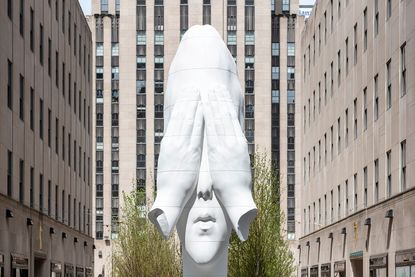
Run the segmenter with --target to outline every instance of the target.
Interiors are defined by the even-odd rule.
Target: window
[[[113,56],[119,56],[119,43],[112,43],[111,54]]]
[[[348,74],[349,68],[349,52],[348,47],[349,49],[348,44],[348,38],[346,38],[345,43],[345,54],[346,66],[345,64],[346,68],[346,75]]]
[[[333,162],[334,156],[334,139],[333,124],[330,129],[330,137],[331,149],[330,147],[331,155],[331,159]]]
[[[137,32],[136,37],[136,44],[139,45],[146,45],[146,36],[145,32]]]
[[[96,56],[103,56],[104,54],[104,50],[103,43],[98,43],[97,41],[96,46]]]
[[[7,166],[7,195],[10,197],[12,197],[13,183],[13,155],[11,151],[8,151]]]
[[[29,194],[30,192],[29,198],[30,196],[29,203],[31,208],[33,208],[34,204],[34,169],[32,166],[30,169],[30,189]]]
[[[278,80],[279,78],[279,67],[272,67],[272,80]]]
[[[19,116],[20,120],[24,121],[24,78],[21,74],[20,76],[19,89]]]
[[[377,158],[374,162],[374,203],[377,203],[379,200],[379,161]]]
[[[98,80],[102,80],[103,78],[104,71],[103,67],[97,67],[96,70],[96,79]],[[76,96],[76,91],[74,93]],[[76,103],[76,100],[73,102]],[[73,105],[76,106],[76,104]]]
[[[59,119],[57,118],[55,118],[55,151],[58,156],[59,154]]]
[[[346,180],[345,183],[345,215],[347,216],[349,212],[349,191],[348,180]]]
[[[357,174],[358,173],[354,174],[354,180],[353,178],[354,182],[353,184],[354,188],[354,211],[357,211],[358,209],[358,187]]]
[[[367,168],[366,166],[363,170],[363,182],[364,186],[363,197],[363,202],[364,208],[366,208],[368,204],[368,196],[367,192],[368,188],[368,177]]]
[[[354,101],[354,139],[357,139],[358,134],[357,117],[357,98],[355,98]]]
[[[101,12],[103,13],[107,13],[108,11],[108,0],[101,0]]]
[[[52,110],[48,109],[48,126],[47,133],[48,143],[48,147],[51,147],[51,122],[52,118],[51,111]]]
[[[33,8],[30,8],[30,48],[33,53],[34,50],[34,13]]]
[[[287,69],[287,74],[288,80],[295,80],[295,69],[294,67],[290,67],[290,65]]]
[[[290,104],[294,104],[295,102],[295,92],[292,90],[288,90],[287,93],[287,103]]]
[[[376,74],[374,78],[374,121],[376,121],[378,119],[379,115],[379,103],[378,86],[378,74]]]
[[[406,189],[406,140],[405,140],[401,142],[401,157],[400,161],[401,165],[401,177],[401,191],[405,191]]]
[[[20,0],[19,18],[19,28],[20,34],[23,38],[24,36],[24,17],[25,19],[24,12],[24,0]]]
[[[279,90],[272,90],[272,103],[279,103],[280,99],[279,101]]]
[[[253,31],[248,31],[246,32],[245,33],[245,45],[254,45],[255,43],[255,36]]]
[[[367,13],[367,8],[365,8],[363,14],[364,18],[363,21],[363,50],[366,51],[367,49],[368,37],[367,24],[368,26]]]
[[[379,10],[378,1],[380,0],[374,0],[374,33],[375,37],[378,35],[379,31]]]
[[[358,42],[357,38],[358,40],[357,27],[357,22],[354,26],[354,65],[356,65],[358,60]]]
[[[55,83],[56,87],[59,87],[59,53],[57,50],[55,53]]]
[[[280,46],[281,45],[277,42],[273,42],[272,45],[272,56],[279,56]]]
[[[392,92],[391,75],[391,60],[389,60],[386,65],[386,83],[387,87],[386,96],[386,103],[387,109],[390,109],[392,105]]]
[[[288,54],[286,54],[290,57],[291,56],[295,56],[295,43],[291,42],[290,42],[288,43],[287,44]]]
[[[163,32],[157,31],[155,31],[155,45],[164,45],[164,36]]]
[[[387,182],[387,197],[390,197],[392,193],[392,183],[391,162],[392,164],[391,157],[391,150],[389,150],[386,154],[386,164]]]
[[[13,64],[9,59],[8,62],[8,72],[7,91],[7,104],[9,109],[12,109],[13,107]]]
[[[337,141],[338,155],[340,154],[341,150],[341,120],[339,116],[337,123],[337,131],[338,137]]]
[[[39,60],[41,65],[43,65],[43,61],[44,53],[43,54],[44,46],[44,41],[43,43],[44,39],[43,26],[44,25],[40,24],[39,39]]]
[[[283,0],[282,3],[282,11],[285,12],[289,12],[290,8],[290,0]]]
[[[7,0],[7,13],[10,20],[12,20],[13,16],[13,4],[14,0]]]
[[[30,109],[29,113],[30,111],[29,117],[30,115],[30,127],[33,132],[34,128],[34,91],[32,87],[30,89]]]
[[[48,75],[51,76],[51,50],[52,52],[51,47],[52,47],[51,44],[51,40],[49,37],[48,42],[48,58],[47,62],[48,68]]]
[[[40,99],[39,106],[39,135],[42,140],[43,140],[43,107],[44,109],[43,105],[43,101],[44,100]]]
[[[211,1],[209,0],[204,0],[203,3],[203,25],[207,24],[211,24]]]
[[[44,189],[43,178],[43,174],[40,174],[39,179],[39,211],[42,212],[43,212],[43,201]]]
[[[331,81],[331,85],[330,83],[331,87],[330,88],[331,92],[331,96],[333,96],[334,91],[333,87],[334,81],[334,65],[332,60],[330,67],[331,69],[331,77],[330,75]]]
[[[337,59],[338,70],[337,68],[338,74],[338,86],[340,86],[341,82],[341,52],[339,49],[337,55],[338,61]]]
[[[345,126],[345,146],[347,149],[349,141],[349,135],[348,137],[349,131],[348,125],[349,119],[349,113],[347,108],[345,111],[345,124],[344,122]]]
[[[119,80],[119,67],[112,67],[111,70],[111,74],[112,74],[111,76],[112,80]]]
[[[406,94],[406,41],[401,47],[401,77],[400,82],[402,83],[400,84],[401,90],[401,96],[407,95]]]
[[[392,13],[392,0],[387,0],[386,3],[386,16],[388,20],[391,17]]]
[[[368,116],[367,107],[367,87],[365,87],[363,91],[363,131],[366,131],[367,129]]]

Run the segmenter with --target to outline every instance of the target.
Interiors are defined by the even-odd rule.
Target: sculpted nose
[[[202,200],[207,201],[212,200],[213,196],[212,187],[212,181],[209,172],[200,172],[199,176],[198,191],[197,196],[199,200],[204,199]]]

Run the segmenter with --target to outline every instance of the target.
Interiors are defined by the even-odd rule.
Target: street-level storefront
[[[359,211],[339,221],[319,229],[301,238],[298,252],[301,271],[301,277],[321,277],[348,277],[365,276],[376,277],[415,277],[415,240],[412,216],[415,209],[415,189],[411,188],[407,191],[377,204],[365,210]],[[320,269],[319,273],[316,267]]]

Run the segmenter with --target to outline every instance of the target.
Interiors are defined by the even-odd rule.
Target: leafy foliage
[[[136,191],[128,195],[124,195],[124,204],[122,216],[122,221],[119,226],[119,235],[115,243],[113,250],[113,271],[115,276],[126,277],[142,277],[158,276],[175,277],[181,276],[181,272],[180,255],[174,240],[172,238],[166,242],[147,218],[145,212],[145,192]]]
[[[281,232],[284,217],[280,209],[279,200],[279,176],[265,155],[257,153],[252,161],[253,173],[253,195],[258,209],[258,213],[256,218],[251,225],[249,233],[249,239],[242,243],[238,238],[234,232],[232,235],[229,251],[228,277],[253,277],[257,276],[266,277],[284,277],[291,276],[294,271],[294,259],[286,241]]]

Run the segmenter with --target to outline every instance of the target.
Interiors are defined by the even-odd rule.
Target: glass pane
[[[410,267],[408,266],[404,266],[406,267],[397,267],[396,270],[396,277],[410,277]]]

